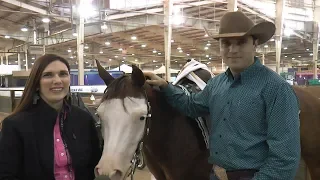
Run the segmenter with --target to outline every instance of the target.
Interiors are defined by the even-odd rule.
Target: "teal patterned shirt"
[[[234,79],[229,69],[224,73],[218,75],[210,80],[204,90],[196,94],[186,95],[181,89],[169,84],[167,88],[162,89],[170,104],[184,114],[191,117],[198,117],[210,114],[211,125],[210,136],[210,152],[209,163],[219,165],[227,170],[252,169],[257,169],[260,171],[255,174],[254,180],[293,180],[298,169],[300,158],[300,141],[299,102],[291,85],[275,72],[261,64],[259,59],[255,58],[255,62],[240,74],[238,78]]]

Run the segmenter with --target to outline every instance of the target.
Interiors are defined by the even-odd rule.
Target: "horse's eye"
[[[145,116],[141,116],[140,119],[141,121],[145,120]]]

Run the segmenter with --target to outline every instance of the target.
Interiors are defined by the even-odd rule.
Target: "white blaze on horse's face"
[[[131,161],[139,142],[144,134],[145,123],[146,119],[144,117],[147,115],[148,111],[147,103],[145,98],[127,97],[123,99],[112,99],[106,100],[102,102],[97,110],[97,112],[101,120],[102,126],[102,132],[104,140],[104,147],[102,156],[97,166],[97,170],[100,175],[109,175],[110,180],[118,180],[122,179],[131,165]]]

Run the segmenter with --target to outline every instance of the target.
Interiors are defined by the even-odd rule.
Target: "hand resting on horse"
[[[167,81],[166,81],[160,77],[155,74],[151,72],[143,72],[145,77],[146,77],[147,80],[145,81],[149,84],[154,86],[158,86],[162,88],[168,87],[166,86],[168,85]]]

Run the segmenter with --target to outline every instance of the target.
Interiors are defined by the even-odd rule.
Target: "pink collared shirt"
[[[54,172],[55,180],[74,180],[74,173],[73,169],[72,172],[69,172],[68,168],[68,164],[72,163],[71,162],[70,155],[67,159],[66,151],[64,147],[64,146],[60,132],[59,119],[59,117],[58,116],[54,127]],[[68,163],[68,159],[69,157],[69,161]]]

